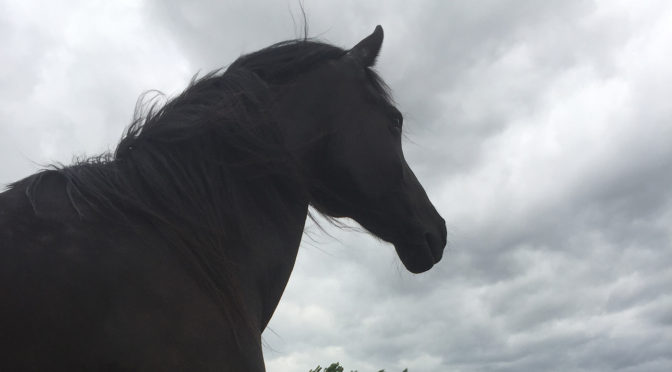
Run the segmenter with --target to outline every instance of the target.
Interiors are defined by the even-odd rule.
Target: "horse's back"
[[[32,192],[33,204],[25,194],[31,179],[26,179],[0,195],[0,343],[0,370],[207,370],[222,370],[242,368],[228,351],[237,349],[229,326],[212,300],[187,274],[177,258],[168,251],[159,238],[149,233],[141,238],[108,223],[83,220],[69,202],[63,177],[55,173],[46,175]]]

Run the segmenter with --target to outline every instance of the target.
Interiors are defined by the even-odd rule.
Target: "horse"
[[[373,69],[383,41],[383,29],[379,27],[349,50],[304,37],[279,43],[238,58],[226,68],[193,79],[187,89],[164,104],[142,102],[114,151],[63,165],[49,167],[8,186],[0,196],[0,370],[9,371],[76,370],[107,371],[265,371],[260,337],[278,304],[293,268],[310,208],[331,219],[350,217],[373,235],[393,245],[403,265],[412,273],[422,273],[440,261],[446,242],[446,225],[404,158],[401,145],[403,117],[393,103],[388,86]]]

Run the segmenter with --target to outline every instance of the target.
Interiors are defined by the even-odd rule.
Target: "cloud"
[[[344,353],[397,368],[425,354],[441,365],[432,370],[538,370],[561,365],[563,370],[650,369],[669,367],[671,354],[664,346],[670,339],[669,330],[649,325],[647,314],[665,314],[670,260],[670,176],[672,168],[670,109],[658,99],[669,94],[670,70],[659,64],[669,52],[669,13],[584,2],[526,3],[511,12],[507,6],[442,10],[430,6],[421,13],[426,18],[446,13],[453,22],[416,22],[410,15],[407,23],[419,25],[406,35],[406,54],[399,50],[382,54],[381,69],[395,70],[396,64],[385,65],[385,58],[410,60],[399,75],[391,72],[395,96],[408,115],[414,143],[407,144],[412,165],[420,164],[419,174],[452,227],[452,245],[443,263],[424,280],[409,277],[425,290],[419,297],[407,296],[415,289],[388,277],[375,281],[374,305],[383,315],[370,322],[373,311],[351,314],[358,336],[348,337],[352,329],[341,329],[340,343],[352,346]],[[363,272],[377,272],[378,260],[357,258]],[[647,352],[627,351],[632,340],[648,344]],[[636,288],[628,279],[635,273],[646,276]],[[396,288],[407,295],[394,296]],[[359,277],[351,282],[369,283]],[[352,246],[372,244],[353,242]]]
[[[335,361],[357,370],[464,371],[612,370],[665,371],[672,369],[671,299],[672,275],[672,108],[669,104],[672,84],[672,8],[665,1],[482,1],[424,1],[411,2],[304,2],[312,34],[347,49],[382,23],[387,34],[377,68],[392,87],[407,128],[406,157],[448,223],[450,244],[440,265],[420,276],[406,272],[391,247],[364,233],[328,228],[331,238],[309,224],[290,283],[264,338],[268,371],[301,371]],[[73,153],[96,153],[112,147],[129,121],[135,100],[142,91],[155,88],[173,94],[185,86],[192,74],[225,66],[239,55],[300,34],[298,2],[133,2],[129,3],[73,2],[66,7],[15,1],[0,16],[0,42],[6,46],[0,59],[0,182],[10,182],[37,169],[33,162],[68,161]]]

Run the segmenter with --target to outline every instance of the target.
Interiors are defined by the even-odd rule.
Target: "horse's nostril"
[[[441,236],[443,244],[442,246],[445,247],[447,243],[447,228],[444,220],[442,218],[442,222],[440,226],[441,230]]]
[[[435,234],[428,232],[425,235],[425,239],[435,262],[437,262],[441,259],[443,251],[443,245],[440,244],[440,238]]]
[[[425,233],[425,240],[427,243],[428,248],[429,246],[429,251],[432,255],[432,257],[436,263],[437,259],[437,255],[436,246],[438,242],[437,242],[435,237],[430,233]]]
[[[425,232],[425,237],[426,241],[430,247],[431,245],[432,247],[432,242],[433,238],[431,237],[431,233],[427,232],[426,234]]]

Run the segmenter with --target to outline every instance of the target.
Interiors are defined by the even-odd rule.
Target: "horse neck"
[[[294,203],[291,208],[285,209],[285,220],[280,224],[268,218],[257,218],[251,228],[247,247],[239,251],[236,259],[243,264],[237,266],[240,270],[239,275],[242,293],[244,294],[248,312],[257,316],[259,329],[263,331],[276,308],[287,284],[296,259],[308,210],[308,201],[304,199],[303,203]]]
[[[280,300],[293,268],[298,251],[308,210],[309,200],[302,184],[303,180],[294,173],[295,164],[281,167],[281,172],[290,172],[294,174],[282,173],[267,177],[261,176],[250,183],[242,180],[238,185],[236,179],[221,186],[228,187],[234,186],[241,192],[234,199],[225,202],[235,204],[235,221],[228,221],[236,224],[241,235],[240,244],[236,241],[230,242],[225,248],[227,257],[235,264],[221,269],[230,271],[238,287],[242,309],[261,333],[270,320]],[[263,174],[270,171],[262,166],[258,171]],[[253,168],[249,176],[257,177]],[[220,206],[224,209],[230,208],[231,204]]]
[[[210,267],[207,273],[198,273],[220,288],[233,286],[238,288],[224,288],[223,294],[232,298],[251,323],[261,331],[265,327],[278,303],[293,267],[307,214],[308,200],[291,164],[269,164],[253,161],[247,166],[245,158],[237,158],[234,164],[226,164],[228,157],[217,158],[216,150],[228,151],[208,138],[194,138],[194,143],[205,143],[205,146],[169,146],[165,148],[145,148],[134,146],[119,165],[126,176],[115,178],[125,183],[121,189],[141,190],[135,201],[143,208],[161,216],[162,220],[157,226],[168,236],[187,239],[187,254],[201,255],[202,264]]]
[[[210,256],[217,256],[220,249],[233,264],[214,268],[212,275],[218,276],[217,271],[231,271],[239,286],[245,313],[254,315],[260,328],[264,328],[280,298],[293,267],[307,214],[308,195],[297,159],[287,153],[287,137],[283,137],[283,133],[293,136],[298,134],[287,132],[283,122],[273,110],[262,106],[274,100],[268,98],[260,99],[254,94],[269,91],[262,85],[242,97],[229,95],[217,86],[217,79],[207,79],[194,85],[193,91],[176,100],[154,121],[150,121],[136,138],[131,138],[120,145],[122,158],[128,157],[131,171],[147,185],[164,179],[162,191],[167,193],[161,202],[170,212],[167,220],[190,236],[195,236],[190,229],[210,235],[205,242]],[[191,96],[198,97],[200,101],[212,103],[212,108],[193,114]],[[259,83],[255,77],[234,75],[221,77],[220,85],[238,79]],[[182,143],[159,147],[167,141],[156,141],[157,137],[180,138]],[[150,148],[134,162],[134,151],[142,152],[145,145],[158,147]],[[151,200],[156,200],[151,189],[143,192]],[[165,204],[165,200],[174,200],[182,205]],[[194,128],[184,126],[184,122],[195,123]],[[151,145],[142,139],[155,138]],[[223,238],[219,234],[222,230],[227,232]],[[256,105],[258,110],[247,111]]]

